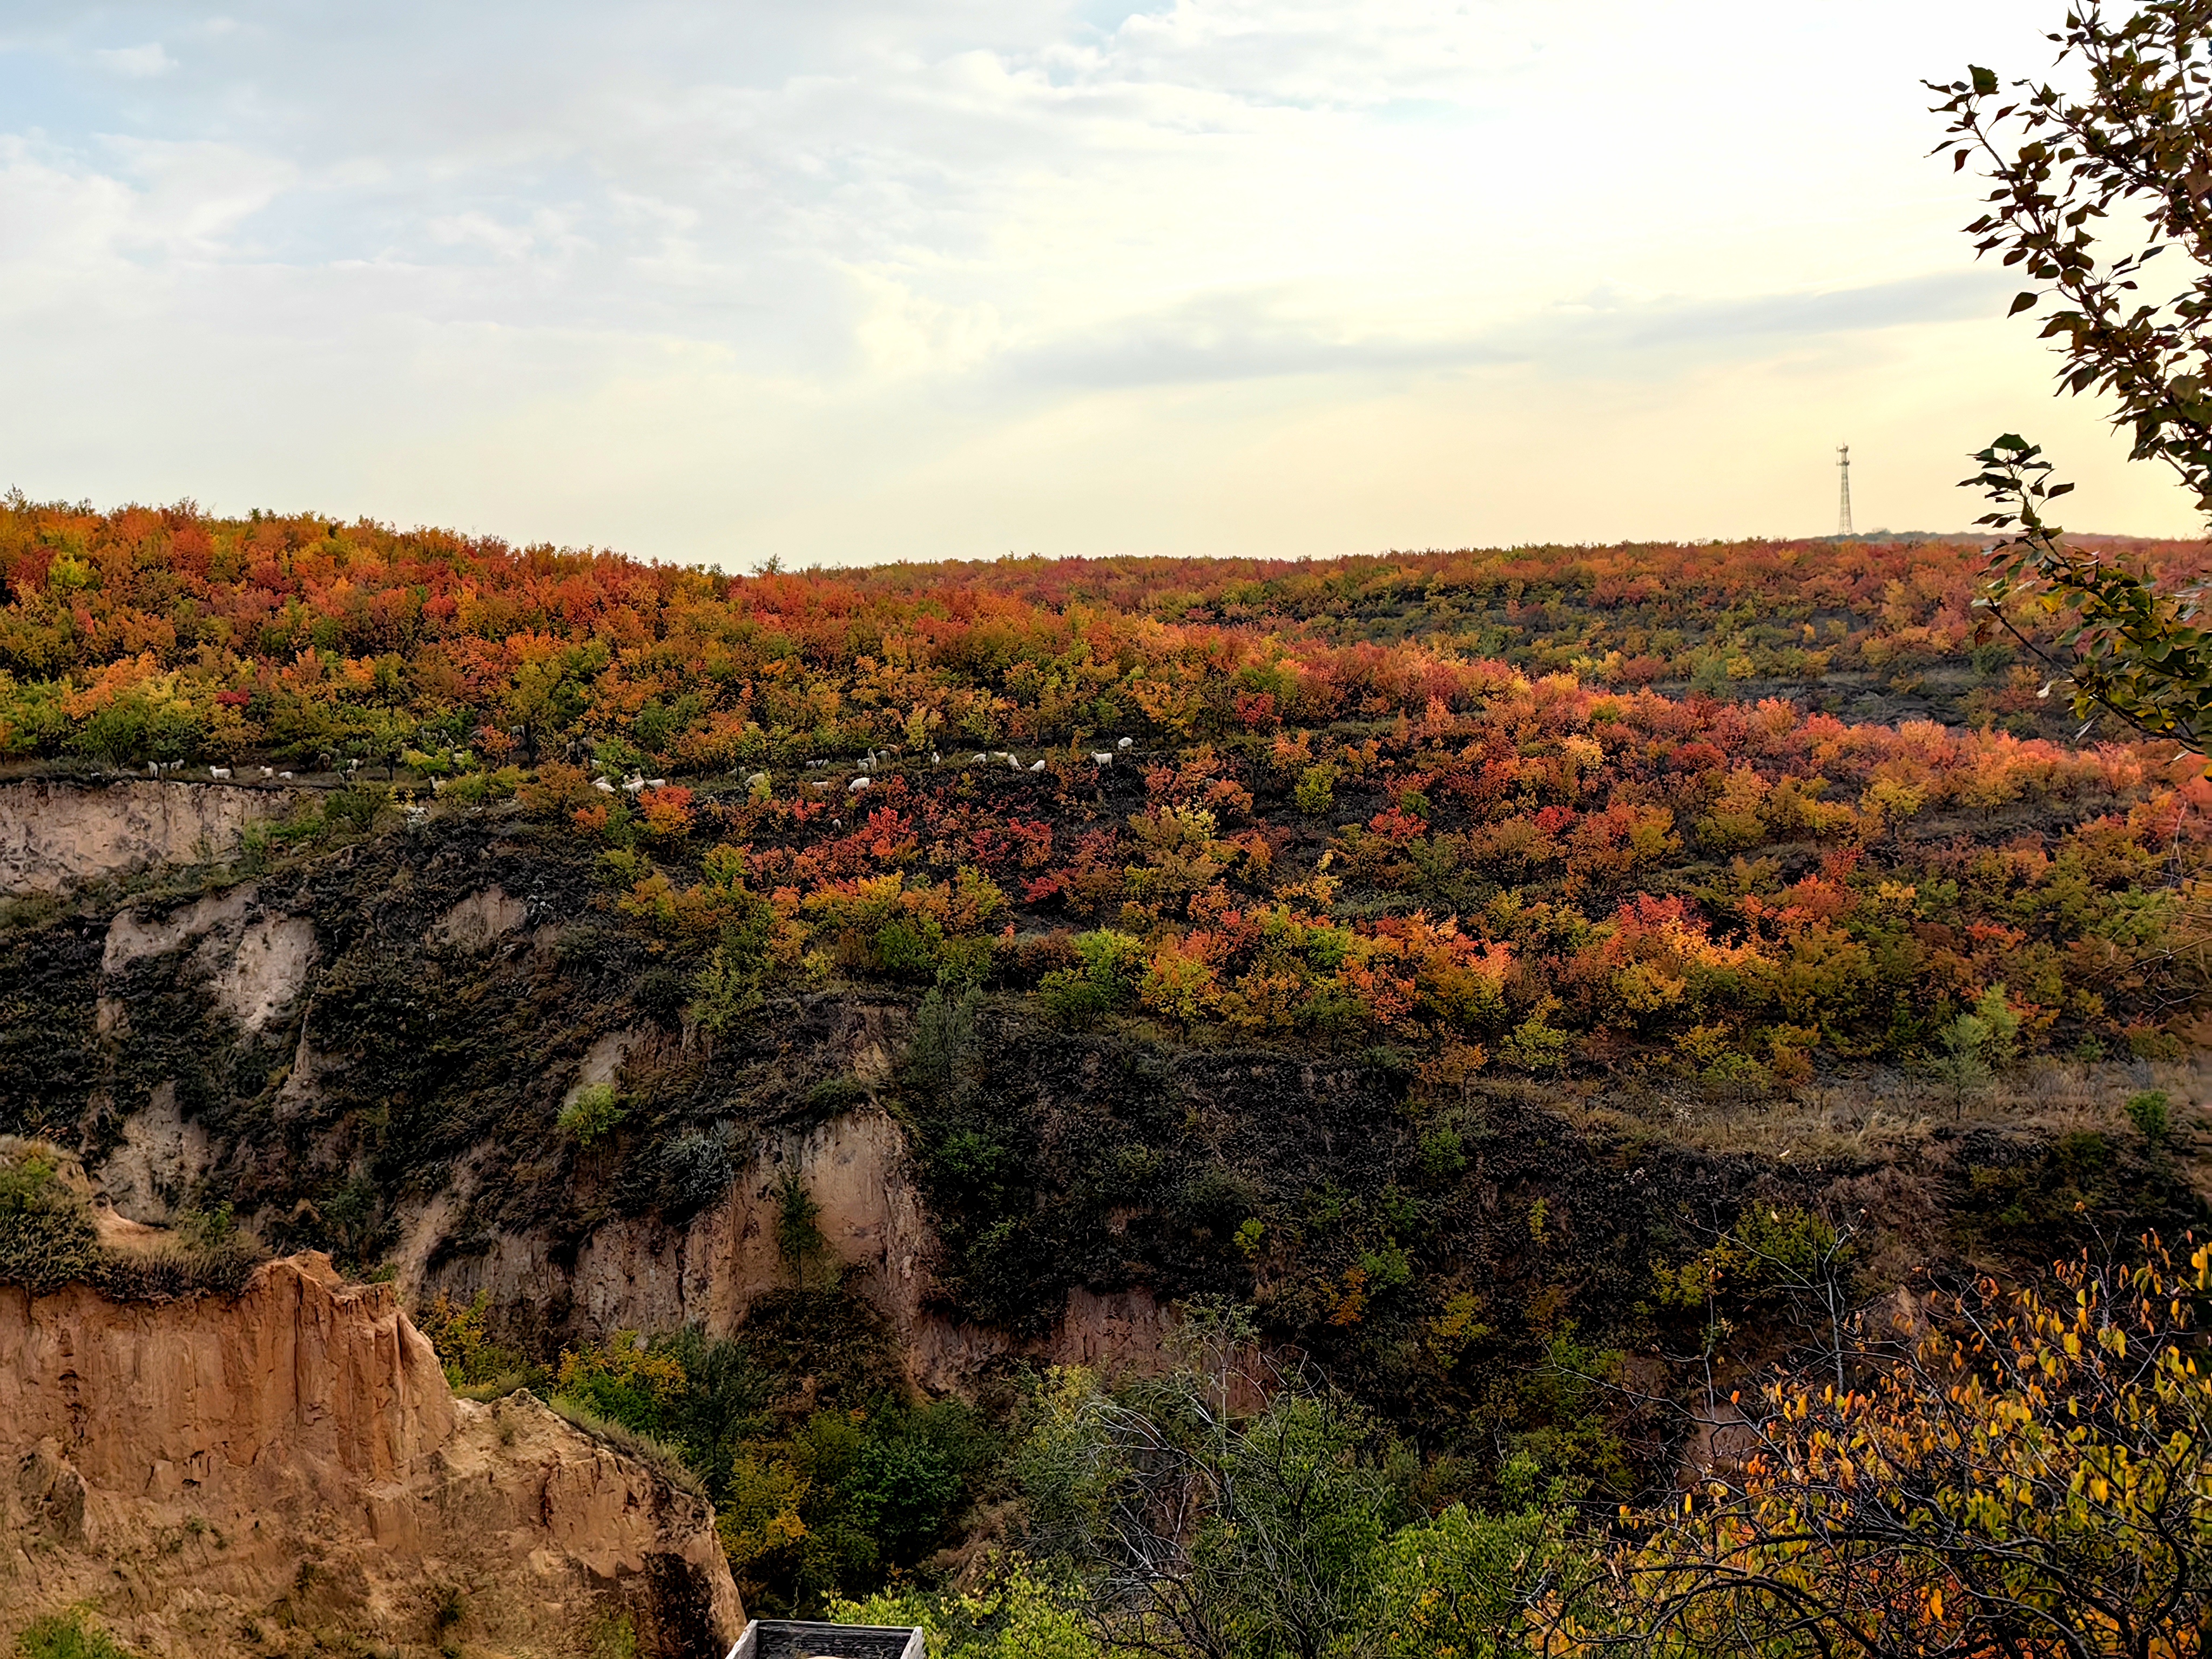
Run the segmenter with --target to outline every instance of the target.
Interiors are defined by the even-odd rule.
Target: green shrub
[[[371,830],[380,809],[386,804],[390,792],[385,785],[371,782],[362,782],[347,788],[333,792],[323,799],[323,814],[325,823],[333,830],[349,830],[362,832]]]
[[[2153,1148],[2161,1146],[2171,1129],[2171,1102],[2166,1091],[2154,1090],[2138,1092],[2126,1102],[2124,1109],[2130,1121]]]
[[[91,1279],[103,1255],[84,1202],[59,1176],[59,1156],[40,1142],[17,1142],[0,1149],[0,1280],[22,1285],[33,1295],[48,1294],[66,1284]]]
[[[1295,806],[1299,812],[1309,817],[1316,817],[1329,811],[1334,805],[1334,786],[1337,777],[1337,769],[1329,763],[1319,763],[1305,769],[1294,792]]]
[[[603,884],[616,890],[629,889],[651,872],[650,861],[635,853],[617,846],[601,853],[595,866],[595,873]]]
[[[829,1605],[828,1617],[842,1622],[923,1628],[929,1659],[1096,1659],[1103,1650],[1085,1613],[1082,1597],[1073,1587],[1054,1582],[1016,1557],[975,1588],[925,1590],[906,1581],[860,1601],[835,1597]]]
[[[705,1031],[721,1036],[763,1005],[763,988],[769,972],[767,948],[774,926],[774,914],[769,906],[738,889],[732,890],[729,900],[734,913],[722,927],[720,940],[692,981],[690,1016]],[[730,880],[741,879],[733,870]]]
[[[991,1135],[975,1127],[965,1127],[950,1133],[933,1152],[936,1176],[951,1196],[969,1203],[981,1203],[995,1210],[1002,1186],[1015,1161],[1008,1148]]]
[[[1422,1171],[1430,1180],[1444,1181],[1455,1177],[1465,1170],[1468,1161],[1462,1138],[1455,1128],[1448,1124],[1439,1126],[1424,1136],[1419,1144],[1419,1157]]]
[[[779,1206],[775,1231],[779,1254],[797,1283],[804,1286],[812,1263],[827,1251],[827,1243],[817,1224],[821,1207],[812,1198],[796,1167],[787,1165],[780,1178],[777,1191]]]
[[[2186,1051],[2180,1039],[2172,1033],[2152,1025],[2139,1025],[2128,1028],[2126,1038],[2130,1053],[2137,1059],[2172,1060],[2181,1059]]]
[[[1045,1013],[1063,1025],[1074,1027],[1127,1006],[1133,998],[1145,970],[1146,954],[1142,942],[1131,935],[1109,928],[1075,935],[1070,943],[1080,961],[1080,967],[1053,970],[1042,976],[1036,994]]]
[[[1550,1026],[1542,1015],[1535,1014],[1527,1019],[1500,1043],[1499,1058],[1504,1064],[1531,1073],[1559,1069],[1564,1065],[1570,1041],[1569,1033]]]
[[[228,1206],[209,1213],[187,1212],[175,1236],[149,1249],[118,1250],[100,1244],[83,1197],[62,1176],[60,1155],[45,1143],[0,1139],[0,1281],[22,1285],[34,1295],[49,1294],[67,1284],[83,1283],[118,1301],[166,1301],[207,1294],[235,1296],[267,1254],[258,1240],[237,1231]]]
[[[131,1653],[102,1631],[85,1626],[82,1610],[72,1609],[67,1613],[44,1617],[24,1628],[16,1638],[14,1652],[17,1659],[132,1659]]]
[[[2003,983],[1990,986],[1970,1010],[1953,1020],[1937,1034],[1944,1054],[1936,1061],[1936,1071],[1958,1098],[1989,1085],[1997,1070],[2017,1058],[2020,1016],[2010,1008]]]
[[[457,1390],[482,1389],[514,1379],[500,1394],[526,1384],[521,1357],[494,1343],[488,1332],[490,1292],[481,1290],[467,1305],[456,1303],[442,1290],[418,1316],[417,1327],[435,1349],[450,1386]]]
[[[123,765],[142,758],[179,759],[198,752],[207,736],[204,720],[189,706],[173,700],[150,696],[144,689],[134,689],[119,696],[90,714],[68,741],[70,749]]]
[[[908,1077],[940,1093],[952,1089],[972,1053],[975,1039],[976,1018],[981,1004],[981,994],[971,988],[956,999],[948,1000],[941,989],[933,988],[925,995],[917,1012],[912,1038],[902,1067]]]
[[[519,768],[509,766],[489,774],[477,772],[461,776],[447,784],[442,793],[445,798],[473,805],[512,798],[525,781],[525,775]]]
[[[821,1121],[831,1119],[867,1102],[871,1097],[868,1086],[855,1076],[840,1075],[823,1079],[811,1086],[805,1096],[805,1103],[810,1116]]]
[[[584,1086],[561,1110],[556,1120],[557,1127],[571,1135],[580,1146],[587,1148],[611,1133],[627,1118],[627,1109],[617,1091],[610,1085],[603,1083]]]

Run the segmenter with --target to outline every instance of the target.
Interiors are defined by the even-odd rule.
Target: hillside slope
[[[1783,1353],[1811,1333],[1803,1287],[1742,1263],[1821,1255],[1854,1301],[2205,1218],[2199,1097],[2207,782],[2157,747],[2062,740],[2006,663],[1965,659],[1972,556],[1954,545],[1526,550],[1257,568],[1127,562],[725,576],[326,523],[15,508],[8,520],[10,781],[0,782],[7,951],[0,952],[0,1127],[72,1146],[130,1217],[243,1223],[270,1244],[392,1278],[459,1377],[529,1376],[647,1425],[693,1457],[754,1603],[809,1609],[1006,1523],[1006,1453],[1044,1364],[1159,1364],[1180,1304],[1224,1297],[1250,1308],[1261,1340],[1355,1393],[1422,1461],[1430,1498],[1486,1492],[1516,1457],[1574,1478],[1602,1505],[1668,1480],[1681,1439],[1649,1397]]]

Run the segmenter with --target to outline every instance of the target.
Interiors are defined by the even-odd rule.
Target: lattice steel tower
[[[1849,447],[1847,443],[1838,447],[1840,485],[1839,500],[1838,536],[1849,538],[1854,535],[1849,476]]]

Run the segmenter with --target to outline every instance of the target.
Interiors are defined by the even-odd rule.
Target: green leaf
[[[1974,94],[1984,96],[1995,94],[1998,88],[1998,79],[1992,70],[1978,66],[1969,65]]]

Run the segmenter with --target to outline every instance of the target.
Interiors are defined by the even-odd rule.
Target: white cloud
[[[191,73],[127,82],[64,0],[26,0],[4,58],[41,89],[0,141],[0,308],[17,396],[0,410],[0,451],[32,494],[307,505],[689,556],[856,557],[1030,550],[1323,552],[1437,540],[1824,528],[1832,443],[1849,436],[1892,523],[1959,524],[1958,453],[2022,423],[2069,447],[2102,522],[2145,527],[2190,522],[2161,480],[2119,466],[2087,405],[2050,406],[2033,332],[1995,323],[1997,294],[1957,234],[1971,192],[1923,156],[1934,131],[1917,82],[1976,52],[2032,64],[2040,36],[2007,0],[1830,10],[1599,0],[1194,0],[1089,16],[1061,0],[828,0],[804,8],[551,3],[314,11],[257,3],[195,31]],[[107,30],[169,30],[167,7],[125,0],[97,20]]]
[[[178,66],[161,43],[155,42],[122,48],[95,49],[92,54],[94,61],[113,74],[131,79],[149,79],[166,75]]]

